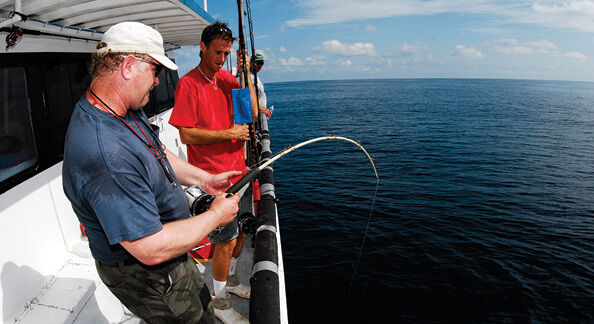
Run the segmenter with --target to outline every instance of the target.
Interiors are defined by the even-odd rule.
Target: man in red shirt
[[[175,92],[175,104],[169,123],[178,128],[182,143],[187,144],[188,160],[191,164],[212,173],[235,170],[242,171],[246,170],[243,148],[243,142],[249,139],[248,125],[234,125],[233,112],[232,89],[240,88],[240,84],[230,71],[221,70],[230,52],[234,39],[230,30],[224,23],[218,21],[204,29],[201,39],[201,60],[199,65],[179,80]],[[215,315],[224,323],[247,323],[247,319],[231,308],[231,301],[227,291],[244,298],[250,298],[250,287],[240,284],[235,273],[235,268],[243,243],[243,234],[238,229],[237,219],[221,230],[212,232],[209,236],[211,243],[216,243],[213,259],[213,278],[215,297],[214,303]],[[252,83],[248,78],[252,104],[252,116],[257,117],[256,95]],[[241,177],[237,177],[231,181],[236,182]]]

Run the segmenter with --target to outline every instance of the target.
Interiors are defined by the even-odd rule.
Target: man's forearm
[[[196,128],[179,127],[180,138],[183,144],[211,144],[223,142],[231,139],[228,130],[212,130]]]
[[[259,113],[257,97],[255,89],[251,76],[247,78],[248,80],[248,87],[250,91],[250,98],[252,110],[252,114],[253,120],[254,122],[257,118]]]
[[[124,241],[119,243],[137,259],[143,263],[149,265],[153,265],[158,264],[183,254],[192,249],[218,225],[216,216],[212,215],[213,211],[208,211],[197,216],[164,224],[162,230],[156,233],[134,241]]]

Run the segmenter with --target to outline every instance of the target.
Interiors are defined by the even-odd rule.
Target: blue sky
[[[396,78],[489,78],[594,81],[594,0],[551,0],[529,1],[489,0],[370,0],[364,1],[342,0],[250,0],[256,48],[264,53],[267,60],[259,75],[264,82],[312,80]],[[210,16],[228,22],[235,35],[238,31],[236,0],[210,0],[207,7]],[[186,47],[173,52],[182,75],[199,63],[198,47]]]

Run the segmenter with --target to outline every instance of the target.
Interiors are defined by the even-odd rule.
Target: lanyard
[[[146,139],[146,143],[144,140],[132,127],[131,125],[118,115],[99,97],[89,88],[90,93],[102,103],[110,111],[107,111],[127,126],[138,139],[145,144],[154,157],[156,158],[163,170],[167,178],[173,187],[176,187],[177,185],[171,171],[170,171],[168,166],[165,163],[163,158],[165,154],[161,146],[155,147],[136,119],[133,113],[130,114],[134,120],[137,126]],[[154,134],[158,142],[158,138],[152,129],[144,120],[145,119],[140,118],[143,124]]]

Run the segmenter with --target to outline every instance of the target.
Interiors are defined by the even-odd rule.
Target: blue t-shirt
[[[114,116],[92,106],[84,96],[76,104],[68,129],[65,142],[63,172],[63,188],[80,222],[85,228],[93,257],[102,263],[111,263],[131,259],[130,255],[119,243],[125,240],[134,240],[159,232],[165,223],[190,217],[189,210],[182,188],[174,174],[177,186],[172,186],[158,161],[148,148],[146,139],[134,120],[132,113],[154,146],[159,146],[158,141],[148,127],[146,116],[142,111],[130,112],[122,118],[141,136],[142,141],[121,121]],[[169,162],[165,159],[167,166],[172,170]]]

